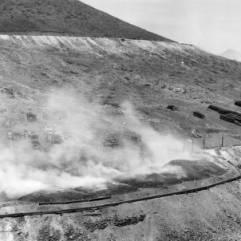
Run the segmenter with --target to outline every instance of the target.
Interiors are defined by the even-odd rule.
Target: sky
[[[104,11],[130,23],[134,24],[163,36],[179,42],[193,44],[213,53],[220,54],[229,49],[232,49],[241,52],[241,0],[81,0],[84,2],[92,6]]]

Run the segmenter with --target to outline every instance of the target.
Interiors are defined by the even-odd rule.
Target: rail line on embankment
[[[39,211],[27,212],[19,212],[8,214],[2,214],[0,215],[0,219],[7,218],[14,218],[30,216],[54,215],[59,215],[71,213],[75,213],[87,211],[93,211],[105,208],[119,206],[119,205],[128,204],[144,201],[152,200],[157,199],[173,196],[180,195],[185,195],[199,192],[211,189],[212,188],[232,182],[241,180],[241,175],[236,175],[238,176],[221,181],[211,184],[200,187],[188,189],[186,189],[179,191],[163,194],[158,194],[145,197],[127,200],[122,201],[118,201],[110,203],[84,207],[76,208],[69,208],[58,210]]]

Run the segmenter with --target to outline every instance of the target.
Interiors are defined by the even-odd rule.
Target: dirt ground
[[[1,240],[8,241],[12,240],[41,241],[51,240],[56,241],[65,240],[63,241],[71,240],[75,241],[79,240],[114,241],[131,241],[136,240],[149,241],[153,240],[158,241],[177,241],[181,240],[186,241],[194,241],[198,240],[203,241],[217,240],[221,241],[234,240],[240,240],[241,236],[240,229],[241,222],[240,217],[240,182],[234,182],[229,184],[194,194],[176,196],[131,204],[121,205],[117,207],[101,209],[91,212],[57,215],[48,215],[0,220],[1,230],[0,236]]]
[[[9,241],[36,241],[44,241],[48,240],[59,241],[79,240],[114,241],[130,241],[137,240],[148,241],[152,240],[159,241],[177,241],[181,240],[186,241],[206,241],[217,240],[221,241],[232,240],[239,240],[241,236],[240,229],[241,222],[240,217],[240,179],[211,187],[207,190],[200,190],[196,192],[154,198],[147,200],[140,200],[154,194],[159,194],[165,190],[154,186],[146,189],[142,188],[136,191],[111,194],[113,200],[106,200],[96,201],[91,204],[87,200],[84,204],[79,203],[48,205],[38,206],[36,199],[33,203],[24,201],[12,203],[1,203],[0,215],[10,213],[19,214],[15,217],[0,217],[0,240]],[[213,152],[213,150],[209,151],[223,167],[226,171],[226,175],[218,177],[216,172],[211,178],[201,174],[203,180],[186,180],[176,185],[172,184],[166,185],[170,188],[169,192],[178,191],[207,185],[230,178],[240,173],[240,147],[234,148],[226,148]],[[86,205],[92,207],[66,213],[58,214],[56,210],[64,210],[69,209],[73,210],[77,207],[85,207]],[[111,205],[107,206],[105,204],[123,200],[130,200],[133,198],[141,198],[133,202],[123,202],[117,205]],[[26,212],[30,213],[35,210],[42,211],[38,214],[30,215],[21,215]],[[212,169],[209,165],[208,172]],[[195,174],[191,169],[191,174]],[[190,165],[186,166],[190,169]],[[195,171],[199,173],[199,169]]]
[[[206,108],[211,104],[237,111],[241,108],[234,105],[234,100],[240,99],[240,86],[241,64],[227,59],[209,54],[192,46],[165,42],[155,42],[139,40],[130,40],[112,39],[45,36],[2,36],[0,40],[2,48],[0,60],[1,72],[1,84],[3,97],[8,99],[9,106],[4,106],[1,110],[5,125],[14,131],[14,127],[23,117],[21,113],[27,113],[27,109],[31,110],[38,118],[42,118],[38,103],[46,91],[52,88],[73,88],[81,94],[100,103],[115,109],[124,101],[129,100],[140,113],[144,119],[159,131],[173,132],[188,137],[192,137],[192,130],[196,129],[201,137],[200,140],[194,140],[202,144],[202,138],[206,138],[206,146],[220,146],[221,136],[225,135],[226,144],[240,142],[240,126],[219,119],[219,114]],[[200,120],[192,114],[196,111],[201,113],[206,117]],[[171,105],[175,106],[175,110],[168,109]],[[4,116],[11,116],[8,121]],[[20,105],[25,107],[21,110]]]
[[[46,127],[41,104],[47,90],[51,88],[73,88],[90,100],[95,100],[110,111],[117,113],[122,102],[128,100],[133,104],[143,120],[159,132],[170,132],[187,140],[192,140],[202,146],[204,137],[206,147],[220,146],[220,142],[225,135],[224,145],[240,144],[240,126],[221,120],[218,114],[207,108],[211,104],[238,111],[241,109],[233,104],[235,100],[240,98],[240,86],[241,64],[227,59],[209,54],[192,46],[175,43],[99,38],[88,38],[45,36],[0,36],[1,51],[0,60],[0,76],[2,104],[0,109],[1,117],[1,136],[6,136],[10,143],[25,137],[25,130],[32,132],[30,136],[33,145],[38,145],[38,138]],[[0,241],[53,241],[86,240],[131,241],[135,240],[156,241],[173,241],[240,240],[240,180],[196,193],[162,198],[77,213],[58,215],[53,214],[27,217],[0,219]],[[184,160],[182,164],[195,182],[199,174],[192,176],[196,169],[202,169],[201,176],[205,175],[218,176],[223,174],[223,170],[209,165],[187,165]],[[193,115],[194,110],[200,112],[206,117],[202,120]],[[41,124],[38,128],[33,128],[34,120],[40,120]],[[237,167],[239,163],[229,163],[220,158],[220,162]],[[229,155],[229,161],[238,161],[235,155]],[[141,179],[133,185],[136,189],[143,183]],[[21,210],[20,201],[15,201],[15,208]],[[153,175],[150,179],[152,183],[160,177]],[[193,137],[193,129],[200,137]],[[33,207],[28,202],[25,209]],[[55,143],[60,142],[56,136]],[[34,208],[38,204],[35,199]],[[43,201],[47,196],[44,192]],[[2,205],[0,211],[5,210]],[[122,195],[128,197],[128,193]]]

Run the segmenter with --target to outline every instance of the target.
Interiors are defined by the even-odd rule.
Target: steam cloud
[[[181,158],[192,159],[191,153],[183,148],[183,141],[171,135],[161,134],[157,132],[147,124],[143,123],[131,104],[127,102],[122,104],[119,112],[114,112],[110,108],[91,102],[72,91],[55,90],[47,94],[45,100],[40,103],[41,109],[37,121],[28,124],[38,134],[37,139],[41,144],[41,148],[34,148],[32,144],[28,138],[15,141],[8,140],[3,136],[0,141],[0,193],[5,193],[9,199],[41,190],[52,190],[78,187],[103,188],[107,182],[111,182],[118,177],[132,177],[136,175],[163,172],[168,168],[172,172],[178,172],[183,175],[182,170],[172,169],[166,165],[170,160]],[[48,138],[52,139],[49,145]],[[55,143],[51,142],[55,137]],[[18,129],[22,128],[21,124]]]

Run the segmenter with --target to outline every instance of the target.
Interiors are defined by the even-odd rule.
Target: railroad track
[[[58,210],[39,211],[27,212],[21,212],[9,214],[4,214],[0,215],[0,219],[7,218],[15,218],[29,216],[55,215],[60,215],[70,213],[75,213],[87,211],[92,211],[99,210],[104,208],[113,207],[125,204],[129,204],[144,201],[163,198],[172,196],[181,195],[185,195],[199,192],[211,189],[212,188],[232,182],[241,180],[241,175],[236,175],[238,176],[221,181],[208,185],[196,188],[189,189],[185,189],[180,191],[163,194],[158,194],[146,197],[139,198],[121,201],[111,202],[113,203],[102,204],[91,206],[76,208],[69,208]],[[42,206],[47,205],[56,205],[67,204],[65,203],[40,203],[38,204]],[[75,201],[73,202],[68,202],[68,204],[75,203],[79,201]]]

